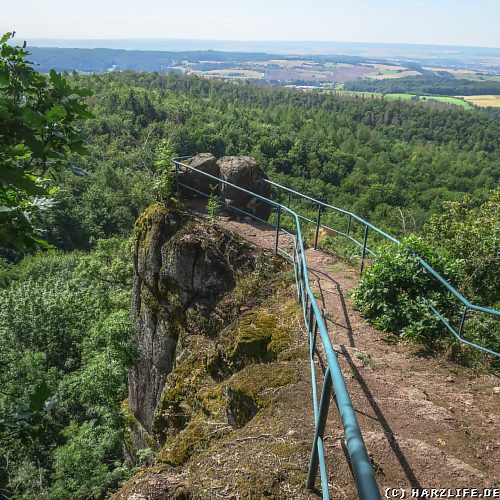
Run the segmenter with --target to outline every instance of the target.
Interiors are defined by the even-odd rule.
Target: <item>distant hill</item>
[[[31,54],[30,60],[37,65],[37,69],[42,72],[49,72],[51,68],[60,71],[71,71],[76,70],[80,72],[97,73],[117,70],[121,71],[128,70],[152,72],[176,72],[176,67],[186,62],[191,63],[208,62],[227,63],[251,63],[261,61],[269,61],[274,59],[287,60],[297,60],[298,56],[267,53],[227,52],[211,50],[176,51],[131,50],[100,48],[70,48],[48,47],[35,47],[27,46]],[[323,63],[327,62],[344,64],[358,64],[364,62],[365,58],[354,56],[340,56],[314,56],[313,60]]]
[[[274,57],[284,57],[282,56],[259,53],[229,53],[210,50],[200,51],[185,51],[179,52],[127,50],[100,48],[89,49],[85,48],[28,47],[31,54],[30,60],[37,65],[39,71],[47,72],[51,69],[58,71],[76,71],[95,73],[116,70],[152,71],[165,72],[177,62],[184,61],[194,62],[205,61],[217,61],[222,62],[267,60]]]

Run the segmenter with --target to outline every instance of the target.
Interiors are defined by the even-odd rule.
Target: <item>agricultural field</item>
[[[475,96],[464,96],[462,97],[464,100],[481,107],[491,107],[500,108],[500,95],[479,95]]]
[[[463,69],[445,68],[434,67],[430,66],[431,67],[424,67],[423,69],[428,71],[441,72],[445,71],[451,75],[455,78],[460,79],[464,79],[476,81],[500,81],[500,75],[493,72],[487,71],[483,71]]]
[[[213,76],[227,78],[243,78],[260,79],[264,77],[265,73],[254,70],[240,69],[223,69],[219,70],[210,70],[203,73],[208,76]]]
[[[373,69],[365,75],[365,78],[376,79],[376,80],[385,79],[390,79],[401,78],[409,76],[417,76],[422,74],[416,70],[412,70],[400,65],[380,64],[379,63],[369,64],[365,63],[361,65]]]
[[[467,102],[461,97],[434,96],[420,96],[420,101],[428,100],[432,100],[440,102],[447,104],[451,104],[456,105],[462,107],[466,109],[473,109],[469,102]]]
[[[383,98],[387,100],[409,100],[432,101],[459,106],[465,109],[472,109],[471,103],[477,104],[466,97],[425,96],[418,96],[413,94],[403,93],[391,93],[385,94],[378,92],[362,92],[337,89],[334,91],[340,95],[344,95],[354,97],[356,96],[364,98]],[[484,97],[497,98],[497,106],[500,106],[500,96],[472,96],[479,98]],[[492,104],[484,104],[484,106],[492,106]],[[466,102],[466,98],[470,102]]]

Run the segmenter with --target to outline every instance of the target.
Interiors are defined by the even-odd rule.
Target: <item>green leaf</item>
[[[13,35],[13,33],[11,32],[6,32],[0,39],[0,44],[3,44],[9,40]]]
[[[44,404],[50,396],[50,391],[46,382],[42,381],[36,388],[34,393],[30,397],[30,410],[35,411],[40,411],[44,408]]]
[[[61,105],[57,104],[45,112],[45,116],[49,124],[53,124],[57,122],[61,121],[65,119],[67,115],[65,108]]]
[[[13,185],[18,189],[22,189],[29,195],[34,195],[43,196],[48,194],[47,189],[40,185],[40,179],[33,175],[25,172],[20,168],[5,167],[0,173],[0,179],[4,185]]]

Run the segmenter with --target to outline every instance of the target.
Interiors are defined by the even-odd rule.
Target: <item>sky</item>
[[[38,38],[65,39],[191,39],[257,41],[320,41],[365,42],[457,45],[500,47],[500,0],[256,0],[25,0],[17,2],[10,0],[0,0],[0,33],[15,30],[20,38],[29,40]]]

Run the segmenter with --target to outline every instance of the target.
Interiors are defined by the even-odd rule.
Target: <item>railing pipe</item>
[[[317,217],[316,222],[315,236],[314,243],[314,250],[316,250],[318,241],[320,227],[321,221],[322,206],[319,204],[318,205]]]
[[[323,386],[321,395],[318,419],[315,425],[315,431],[312,448],[309,467],[306,484],[306,489],[313,490],[315,487],[315,483],[319,465],[323,469],[325,466],[324,461],[318,452],[318,441],[323,441],[332,391],[332,381],[329,367],[327,367],[324,378]],[[329,499],[328,484],[327,480],[325,485],[323,480],[322,482],[323,492],[323,499]]]
[[[364,267],[364,262],[366,254],[367,247],[368,227],[369,226],[365,226],[364,233],[362,251],[360,267],[360,271],[359,272],[360,276],[362,275]]]
[[[277,220],[276,227],[275,246],[275,254],[278,254],[279,237],[280,229],[281,209],[281,207],[279,204],[277,207]]]

